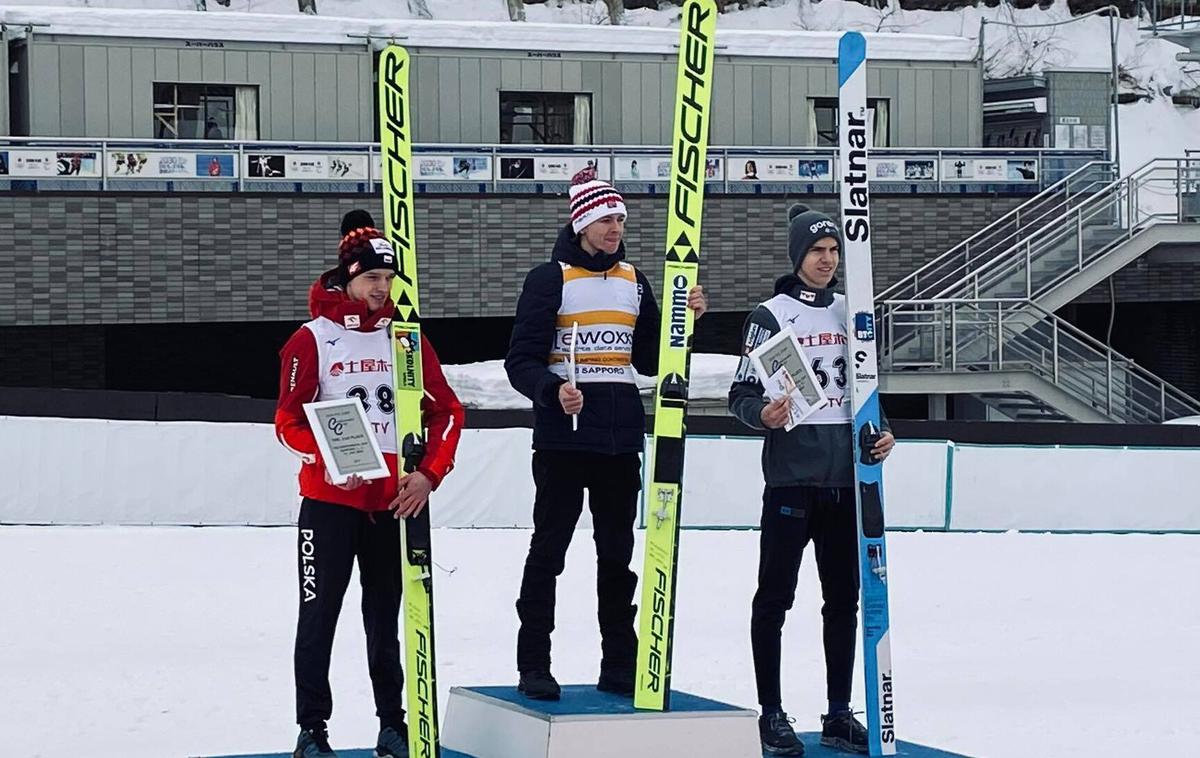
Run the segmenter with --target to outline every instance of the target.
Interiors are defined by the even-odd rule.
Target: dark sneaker
[[[561,689],[558,683],[548,670],[531,670],[520,673],[518,688],[526,697],[536,700],[560,700]]]
[[[328,735],[324,726],[320,727],[302,729],[298,737],[296,746],[292,758],[337,758],[336,754],[331,748],[328,741]]]
[[[635,668],[622,666],[612,666],[607,668],[603,666],[596,686],[598,690],[623,696],[632,697],[635,691]]]
[[[867,732],[865,726],[856,719],[851,711],[846,711],[836,714],[821,715],[822,729],[821,744],[846,752],[867,753],[868,749]]]
[[[375,749],[375,758],[409,758],[410,754],[408,743],[408,734],[406,726],[402,725],[397,729],[390,726],[382,728],[377,738],[377,745]]]
[[[761,716],[758,722],[759,726],[760,739],[764,752],[775,755],[796,756],[803,756],[805,752],[804,744],[799,740],[791,726],[792,720],[782,710]]]

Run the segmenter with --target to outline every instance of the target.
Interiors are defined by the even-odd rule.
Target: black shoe
[[[560,686],[548,670],[532,670],[520,672],[518,690],[530,699],[539,700],[560,700],[561,691]]]
[[[799,740],[791,726],[792,720],[782,711],[778,711],[760,716],[758,723],[761,743],[764,751],[774,755],[797,756],[803,756],[805,752],[804,744]]]
[[[867,732],[865,726],[856,719],[851,711],[845,711],[837,714],[821,715],[822,729],[821,744],[830,747],[847,752],[868,753]]]
[[[381,729],[377,738],[377,745],[375,749],[374,758],[409,758],[408,735],[407,727],[402,724],[397,727],[388,726]]]
[[[596,688],[601,691],[628,697],[633,697],[635,690],[635,671],[633,667],[621,666],[613,666],[608,668],[602,667]]]
[[[336,754],[329,745],[327,731],[323,725],[318,727],[303,728],[298,737],[296,746],[293,753],[293,758],[337,758]]]

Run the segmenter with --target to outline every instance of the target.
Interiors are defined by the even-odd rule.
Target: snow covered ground
[[[0,600],[0,689],[5,757],[42,758],[84,754],[98,758],[159,758],[289,749],[294,738],[291,651],[296,598],[293,529],[7,527],[0,529]],[[1184,755],[1200,738],[1200,724],[1192,716],[1197,665],[1192,648],[1200,633],[1200,605],[1186,600],[1179,583],[1200,574],[1200,536],[959,534],[890,534],[894,665],[901,693],[897,710],[901,737],[970,755],[996,758]],[[521,530],[436,530],[438,573],[439,678],[443,696],[451,685],[514,682],[515,596],[528,533]],[[680,689],[754,706],[747,615],[754,584],[757,533],[750,531],[688,531],[682,537],[676,684]],[[565,682],[592,682],[598,669],[591,535],[578,533],[560,587],[555,672]],[[805,731],[815,729],[823,704],[818,592],[813,564],[807,556],[797,603],[785,631],[785,704]],[[352,582],[335,647],[333,671],[335,714],[330,726],[335,747],[365,746],[376,733],[355,589]]]

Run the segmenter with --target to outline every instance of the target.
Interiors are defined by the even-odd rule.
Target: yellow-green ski
[[[414,472],[424,453],[424,445],[421,403],[424,393],[422,368],[416,245],[414,229],[410,108],[408,103],[410,58],[406,49],[392,45],[383,50],[379,63],[379,101],[385,232],[399,259],[399,273],[392,283],[391,293],[398,315],[391,325],[396,439],[403,473]],[[435,675],[432,563],[428,507],[419,516],[407,518],[401,524],[401,548],[403,559],[403,616],[405,640],[405,672],[410,755],[429,758],[440,756]]]
[[[645,493],[646,534],[635,699],[637,709],[669,710],[679,521],[681,506],[690,354],[695,316],[687,306],[688,293],[697,281],[709,122],[717,10],[714,0],[687,0],[683,5],[677,75],[659,357],[659,371],[651,464],[652,480]]]

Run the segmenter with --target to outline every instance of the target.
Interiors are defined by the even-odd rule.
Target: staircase
[[[1200,413],[1199,402],[1047,310],[1025,300],[981,299],[977,300],[891,301],[884,304],[890,323],[881,336],[881,366],[884,391],[902,393],[971,393],[1008,417],[1018,420],[1070,420],[1092,422],[1160,423],[1168,419]],[[901,353],[892,349],[892,326],[904,328],[924,350]]]
[[[1150,423],[1200,413],[1200,403],[1054,315],[1057,310],[1149,251],[1164,246],[1194,246],[1200,255],[1200,210],[1194,200],[1200,193],[1200,159],[1156,159],[1124,179],[1115,178],[1115,166],[1106,162],[1089,163],[879,295],[884,392],[972,393],[1009,418]]]

